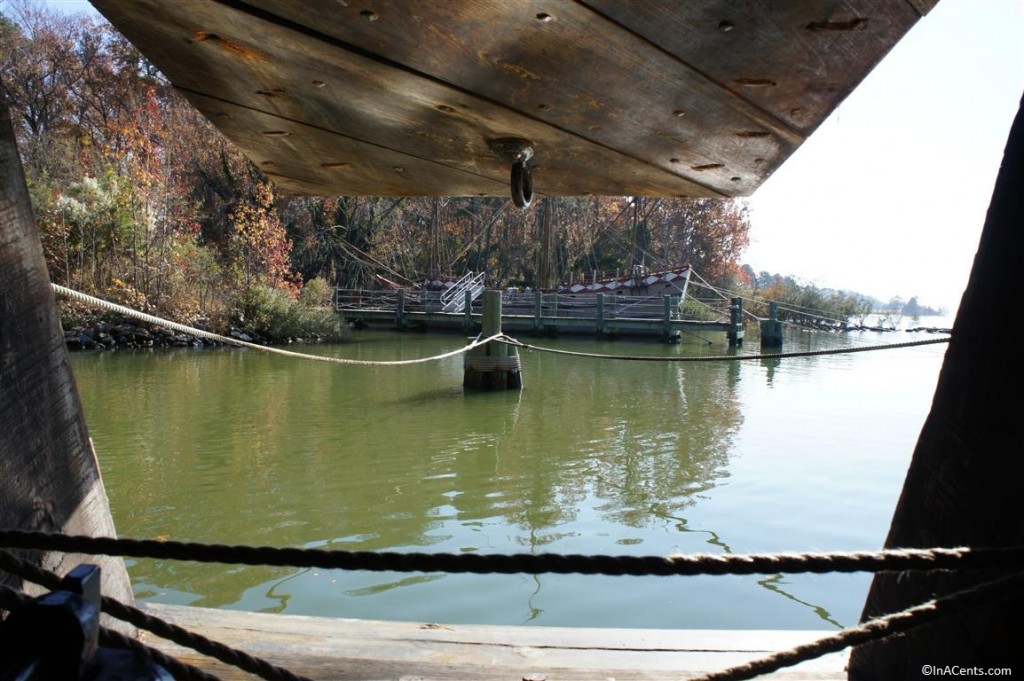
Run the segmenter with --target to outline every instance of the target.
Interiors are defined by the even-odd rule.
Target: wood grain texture
[[[0,99],[0,524],[6,528],[105,536],[114,536],[114,525],[72,375],[41,246],[24,181],[8,111]],[[122,560],[50,553],[30,556],[39,565],[62,574],[83,561],[101,565],[104,593],[131,602],[133,596]],[[20,582],[0,572],[0,580],[18,587]],[[39,592],[29,586],[26,591]]]
[[[617,629],[467,625],[362,620],[255,613],[145,603],[143,610],[315,679],[384,679],[517,680],[531,678],[556,680],[597,679],[635,680],[686,679],[702,671],[721,669],[817,639],[830,632]],[[844,679],[845,654],[839,653],[761,678],[792,679]],[[160,649],[227,679],[245,679],[249,676],[216,663],[205,661],[175,645],[160,643]]]
[[[540,195],[748,196],[784,162],[920,16],[906,2],[825,3],[810,0],[782,3],[714,0],[680,3],[667,0],[516,0],[306,2],[299,0],[183,0],[179,2],[95,0],[96,7],[155,63],[187,97],[287,191],[311,194],[432,195],[502,195],[508,193],[508,167],[491,152],[487,142],[498,137],[522,137],[534,142],[535,190]],[[278,132],[277,145],[262,138]]]

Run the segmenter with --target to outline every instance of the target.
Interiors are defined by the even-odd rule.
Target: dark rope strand
[[[378,571],[496,574],[536,573],[646,576],[801,573],[810,573],[955,569],[1024,569],[1024,547],[982,548],[888,549],[872,552],[745,554],[700,554],[669,556],[595,556],[572,554],[444,554],[381,552],[239,546],[101,537],[74,536],[3,529],[0,533],[0,547],[47,550],[74,553],[238,564]]]
[[[863,346],[859,347],[784,353],[705,356],[667,356],[620,355],[578,352],[544,347],[523,343],[510,337],[506,336],[495,341],[525,349],[556,354],[597,359],[632,361],[667,362],[707,362],[780,359],[844,354],[911,347],[950,342],[950,337],[928,339],[880,345]]]
[[[1024,592],[1024,573],[1017,573],[940,597],[899,612],[875,618],[822,639],[724,670],[697,677],[691,681],[740,681],[749,679],[850,647],[877,640],[918,627],[1013,594]]]
[[[305,677],[300,676],[267,661],[185,629],[107,596],[101,596],[101,610],[115,618],[126,621],[137,627],[148,631],[158,636],[270,681],[310,681]],[[60,588],[61,578],[54,573],[37,566],[0,549],[0,568],[23,579],[40,585],[52,591]]]
[[[218,681],[218,677],[209,674],[193,666],[181,662],[167,655],[156,649],[145,645],[120,633],[104,627],[100,627],[99,634],[99,644],[105,647],[129,649],[152,660],[166,669],[178,681]],[[23,606],[30,605],[35,599],[8,587],[0,585],[0,609],[11,611]]]

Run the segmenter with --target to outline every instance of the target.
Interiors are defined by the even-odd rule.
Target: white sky
[[[1024,0],[940,0],[801,148],[748,200],[751,208],[751,245],[743,259],[756,270],[793,276],[804,283],[857,291],[882,299],[917,296],[922,304],[955,310],[966,285],[1008,132],[1024,91]],[[46,0],[64,11],[93,11],[86,0]]]
[[[751,198],[751,245],[743,259],[756,270],[793,276],[807,284],[853,290],[885,300],[918,296],[921,303],[955,312],[967,282],[1009,130],[1024,91],[1024,0],[940,0],[934,10],[923,18],[830,117]]]

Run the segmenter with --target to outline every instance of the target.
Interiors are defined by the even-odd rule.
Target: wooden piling
[[[73,377],[42,248],[16,146],[8,109],[0,96],[0,264],[0,285],[3,313],[0,317],[0,488],[0,526],[9,529],[116,537],[108,500]],[[83,561],[101,565],[102,594],[132,604],[133,594],[123,560],[117,557],[72,555],[59,552],[28,552],[25,557],[36,565],[63,574]],[[18,589],[23,586],[17,577],[0,572],[0,584]],[[130,625],[109,623],[104,614],[103,623],[131,632]],[[35,595],[40,589],[26,582],[24,590]]]
[[[395,320],[396,328],[400,330],[405,329],[405,312],[406,290],[404,289],[398,289],[397,294]]]
[[[542,327],[541,316],[542,318],[542,293],[539,289],[534,291],[534,318],[533,329],[535,333],[540,332]]]
[[[771,348],[781,350],[783,346],[783,330],[782,323],[777,320],[777,312],[778,304],[772,301],[769,305],[769,319],[760,322],[760,340],[761,348]]]
[[[727,333],[729,347],[742,347],[744,334],[743,321],[743,317],[742,298],[738,297],[731,298],[730,313],[730,327]]]
[[[674,296],[667,294],[663,294],[663,313],[662,317],[663,329],[663,340],[670,343],[678,341],[679,335],[673,331],[672,318],[672,313],[674,306]]]
[[[472,329],[473,325],[472,314],[472,310],[473,298],[471,290],[467,289],[464,294],[464,306],[463,310],[464,314],[464,327],[467,331]]]
[[[471,350],[464,355],[464,388],[483,390],[521,389],[522,385],[519,356],[516,348],[507,344],[492,341]],[[481,337],[487,338],[501,333],[502,303],[501,290],[485,290],[483,294],[483,303]]]
[[[1021,494],[1024,460],[1020,453],[1020,370],[1012,353],[1000,352],[996,341],[1006,335],[1006,307],[1019,284],[1018,275],[1024,252],[1019,226],[1024,225],[1024,203],[1020,199],[1020,188],[1024,182],[1024,100],[1011,129],[967,287],[960,302],[930,412],[922,428],[886,540],[885,547],[1016,547],[1024,545],[1024,506]],[[849,678],[854,681],[888,678],[919,678],[922,664],[994,667],[1008,666],[1021,660],[1020,614],[1024,608],[1024,595],[1008,591],[1003,597],[894,637],[857,647],[852,653]],[[994,566],[987,572],[965,570],[875,574],[864,609],[863,619],[893,612],[1012,573],[1011,566]],[[1014,675],[1023,668],[1013,666]]]

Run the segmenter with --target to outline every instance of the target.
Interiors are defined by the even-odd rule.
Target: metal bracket
[[[488,144],[494,154],[507,163],[511,164],[511,195],[514,203],[521,209],[529,209],[533,196],[532,172],[528,164],[534,153],[531,141],[522,138],[509,137],[492,140]]]

